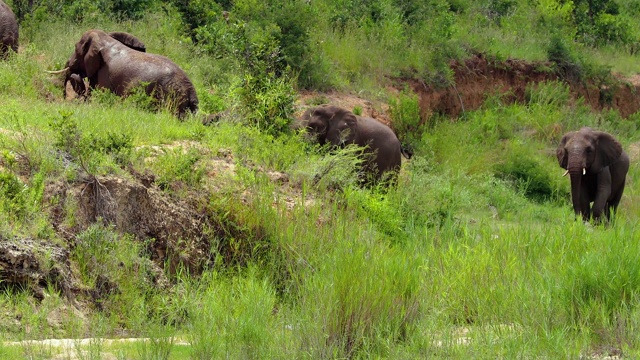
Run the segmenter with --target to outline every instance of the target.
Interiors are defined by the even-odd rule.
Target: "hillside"
[[[363,358],[634,358],[640,354],[637,319],[640,290],[639,248],[640,145],[637,44],[640,32],[632,22],[640,7],[616,2],[508,1],[349,2],[155,1],[122,2],[10,2],[20,21],[20,49],[0,63],[0,335],[0,358],[60,359]],[[97,88],[88,96],[63,96],[63,77],[45,72],[63,68],[87,29],[128,32],[144,42],[147,53],[166,55],[189,75],[199,98],[199,110],[178,120],[171,103],[163,103],[141,91],[122,97]],[[632,160],[622,200],[610,222],[576,221],[572,207],[570,181],[558,163],[555,150],[563,134],[587,126],[612,134]],[[324,148],[289,127],[307,108],[329,103],[388,124],[413,151],[412,159],[403,159],[397,185],[360,186],[358,148]],[[43,339],[70,339],[64,348]],[[592,17],[580,18],[579,6],[587,6]]]

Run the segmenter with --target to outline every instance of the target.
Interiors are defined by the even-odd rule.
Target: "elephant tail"
[[[410,146],[401,145],[401,153],[405,158],[410,159],[413,155],[413,151]]]
[[[191,111],[193,113],[197,112],[198,108],[199,101],[196,93],[195,88],[191,87],[189,90],[188,95],[188,102],[187,109]]]

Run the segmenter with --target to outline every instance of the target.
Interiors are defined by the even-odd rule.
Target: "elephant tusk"
[[[583,168],[583,176],[586,175],[586,168]]]
[[[46,71],[47,73],[52,74],[60,74],[68,72],[69,68],[70,67],[65,67],[64,69],[55,71]]]
[[[565,176],[569,173],[569,170],[566,170],[562,176],[564,177]]]

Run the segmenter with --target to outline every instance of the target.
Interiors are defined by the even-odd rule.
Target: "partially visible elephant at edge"
[[[18,23],[14,14],[7,4],[0,0],[0,58],[5,58],[9,50],[18,51],[19,35]]]
[[[629,169],[630,161],[628,155],[624,152],[620,143],[610,134],[584,127],[577,131],[569,132],[563,136],[557,148],[556,153],[559,165],[566,170],[565,175],[570,173],[572,203],[576,215],[582,215],[583,220],[588,221],[592,216],[595,221],[600,221],[603,214],[608,221],[611,216],[611,211],[616,211],[624,191],[626,175]],[[593,206],[589,205],[593,201]]]
[[[372,118],[358,116],[348,110],[332,105],[321,105],[307,110],[295,126],[307,128],[310,135],[316,138],[321,145],[328,143],[337,147],[342,147],[352,144],[365,147],[365,153],[370,156],[365,162],[365,174],[375,181],[379,180],[388,172],[393,172],[392,179],[394,179],[401,167],[401,156],[411,158],[411,153],[403,149],[399,140],[393,130],[384,124]]]
[[[196,112],[198,107],[198,100],[194,86],[185,72],[176,64],[167,57],[155,54],[146,53],[145,45],[133,35],[123,32],[115,32],[109,33],[99,30],[90,30],[85,32],[75,46],[75,50],[67,62],[65,70],[52,73],[65,73],[65,89],[67,82],[71,82],[75,91],[86,96],[92,88],[105,88],[120,96],[127,96],[132,89],[141,84],[146,84],[145,92],[174,107],[178,116],[182,117],[187,111]],[[83,80],[88,77],[89,89],[86,89]]]

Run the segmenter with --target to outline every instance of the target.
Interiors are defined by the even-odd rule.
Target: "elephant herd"
[[[120,96],[125,96],[136,87],[143,86],[147,94],[172,107],[180,119],[188,112],[197,112],[198,100],[194,86],[185,72],[169,58],[155,54],[147,53],[144,43],[134,36],[123,32],[106,32],[99,30],[89,30],[83,34],[66,64],[65,68],[51,73],[64,74],[64,90],[69,82],[77,95],[87,98],[93,88],[104,88]],[[556,151],[558,163],[570,176],[572,204],[575,214],[587,221],[591,219],[598,221],[604,217],[607,221],[618,207],[624,188],[630,161],[619,142],[611,134],[587,128],[564,134]],[[403,148],[398,138],[391,128],[374,119],[359,116],[348,110],[332,105],[322,105],[307,110],[294,124],[294,128],[304,128],[317,142],[335,147],[344,147],[351,144],[363,147],[363,172],[367,177],[367,181],[394,180],[400,169],[402,157],[411,158],[411,152]],[[12,10],[0,0],[0,58],[6,57],[9,51],[18,52],[18,25]]]

